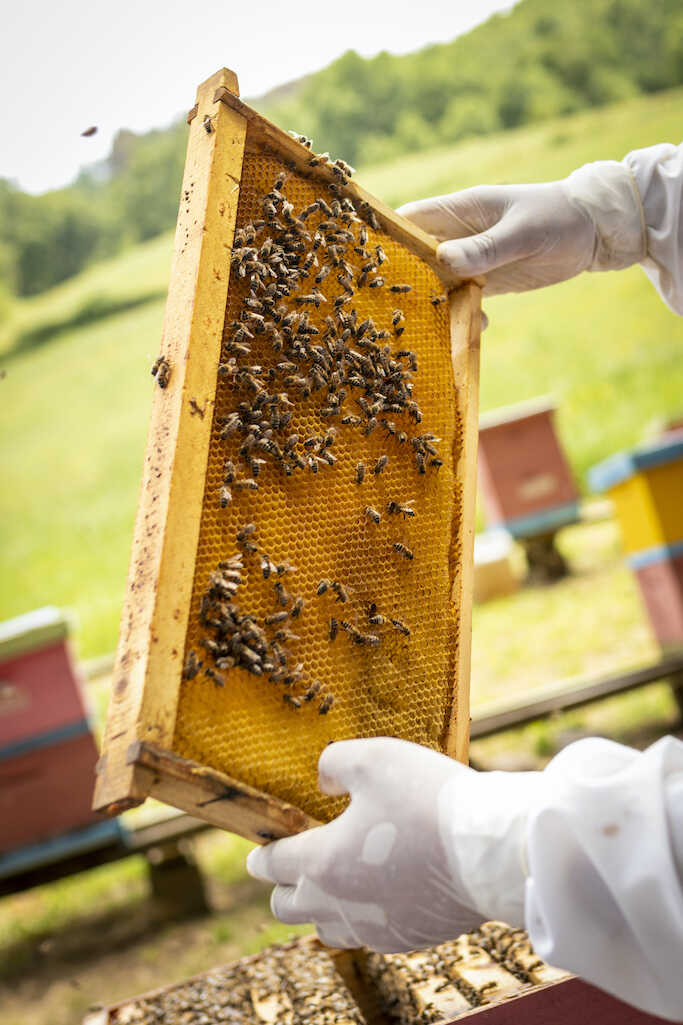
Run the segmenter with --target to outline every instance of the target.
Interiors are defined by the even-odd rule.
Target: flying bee
[[[393,549],[399,554],[408,560],[413,560],[415,554],[404,543],[400,542],[395,542],[393,545]]]
[[[372,520],[375,524],[379,524],[381,519],[380,513],[377,510],[370,506],[365,507],[365,514],[368,519]]]
[[[151,371],[152,376],[156,378],[157,383],[161,389],[165,389],[169,383],[171,372],[171,365],[164,355],[160,355],[156,360]]]
[[[304,607],[304,599],[300,595],[295,601],[290,611],[290,616],[293,618],[297,618],[300,614]]]
[[[321,684],[319,680],[315,680],[309,689],[304,693],[303,698],[303,702],[308,702],[312,701],[314,697],[318,694],[321,688]]]
[[[183,677],[188,680],[193,679],[198,673],[203,663],[197,659],[195,652],[191,650],[188,654],[183,670]]]
[[[330,618],[329,633],[329,639],[332,643],[336,638],[338,634],[338,622],[336,618],[332,617]]]
[[[374,475],[378,475],[383,472],[387,465],[389,460],[387,455],[381,455],[377,460],[373,467],[372,471]]]
[[[365,475],[366,469],[364,463],[358,461],[356,469],[356,482],[359,486],[363,482]]]
[[[220,492],[220,505],[222,509],[226,508],[228,504],[232,501],[232,494],[231,490],[228,486],[224,486]]]
[[[395,293],[402,294],[408,293],[412,290],[412,286],[408,284],[395,284],[390,286],[390,291]]]
[[[249,523],[244,526],[237,532],[236,537],[237,543],[241,543],[247,540],[256,530],[256,525],[253,523]]]

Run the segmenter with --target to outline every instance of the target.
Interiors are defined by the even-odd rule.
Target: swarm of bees
[[[386,269],[389,261],[382,244],[371,244],[368,228],[379,231],[377,216],[368,203],[355,203],[344,190],[354,170],[346,162],[313,152],[308,138],[291,133],[311,154],[310,167],[328,166],[334,177],[328,198],[319,196],[298,212],[287,198],[287,171],[280,173],[260,201],[261,217],[235,230],[230,273],[245,286],[239,314],[225,329],[218,374],[229,382],[236,395],[235,408],[218,421],[219,437],[230,449],[216,501],[224,509],[241,493],[259,492],[263,467],[271,465],[286,477],[301,474],[328,474],[338,461],[334,449],[340,430],[355,430],[365,438],[379,430],[404,445],[420,475],[441,467],[435,435],[417,430],[424,416],[413,394],[413,376],[418,366],[417,355],[409,348],[392,348],[407,328],[403,310],[395,308],[386,327],[359,316],[353,300],[364,287],[404,295],[412,290],[409,284],[390,282]],[[238,552],[211,573],[199,612],[201,624],[212,633],[202,641],[204,652],[190,652],[184,669],[187,680],[201,673],[222,688],[230,669],[239,667],[283,687],[283,702],[292,709],[307,707],[318,697],[318,714],[326,715],[335,703],[332,694],[321,694],[320,681],[312,681],[290,651],[299,639],[293,623],[305,612],[306,599],[291,594],[279,578],[273,585],[273,611],[260,620],[241,610],[236,594],[250,572],[260,569],[264,580],[280,576],[278,564],[259,548],[254,523],[243,526],[235,538]],[[378,626],[410,637],[409,626],[380,612],[374,607],[370,615],[371,632],[358,626],[358,614],[329,621],[329,642],[333,642],[341,629],[353,643],[370,649],[382,645]],[[314,399],[321,429],[307,436],[296,430],[293,421],[299,402]],[[390,457],[383,453],[367,466],[358,461],[354,478],[358,487],[384,473]],[[342,581],[321,580],[316,596],[329,595],[344,606],[353,598]],[[389,524],[416,516],[410,502],[393,499],[386,506]],[[391,544],[404,565],[412,561],[415,553],[400,539]],[[167,386],[170,368],[162,356],[153,370],[161,387]],[[379,526],[383,513],[363,501],[360,515]],[[261,353],[264,340],[273,355],[265,365],[252,355],[257,335]],[[321,310],[313,322],[309,309]]]

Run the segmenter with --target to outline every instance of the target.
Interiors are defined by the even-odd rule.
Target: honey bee
[[[263,578],[267,580],[270,576],[273,566],[272,562],[268,556],[262,556],[260,564]]]
[[[404,518],[409,517],[414,517],[416,514],[409,504],[402,504],[392,500],[387,503],[387,512],[390,514],[402,514]]]
[[[318,715],[326,715],[334,705],[334,699],[332,695],[328,694],[323,699],[320,704],[318,711]]]
[[[304,607],[304,601],[303,597],[298,597],[295,601],[290,611],[290,616],[293,618],[297,618],[300,614]]]
[[[380,524],[381,517],[378,511],[370,506],[365,507],[365,515],[376,524]]]
[[[237,532],[236,537],[237,543],[241,543],[247,540],[256,530],[256,525],[253,523],[249,523],[244,526]]]
[[[291,597],[284,587],[281,581],[276,581],[274,588],[279,604],[284,607],[291,601]]]
[[[402,634],[409,637],[411,632],[408,626],[398,619],[391,619],[392,625]]]
[[[316,285],[322,283],[329,274],[332,269],[331,264],[326,263],[323,264],[315,278]]]
[[[289,618],[289,612],[285,611],[281,611],[267,615],[264,619],[264,622],[267,626],[280,624]]]
[[[232,494],[231,490],[228,486],[224,486],[221,490],[220,495],[220,505],[222,509],[226,508],[228,504],[232,501]]]
[[[338,634],[338,621],[333,617],[330,618],[329,633],[329,639],[332,643],[336,638]]]
[[[386,255],[381,245],[376,245],[375,249],[377,256],[377,261],[379,265],[383,264],[387,259]]]
[[[193,679],[198,673],[203,664],[197,657],[194,651],[191,650],[188,654],[183,670],[183,677],[188,680]]]
[[[369,287],[375,289],[373,288],[378,288],[383,286],[385,282],[383,277],[377,275],[370,283]]]
[[[327,578],[323,578],[319,583],[317,590],[317,594],[320,596],[326,593],[332,586],[332,582]]]
[[[387,465],[389,460],[387,455],[381,455],[377,460],[373,467],[372,471],[374,475],[378,475],[383,472]]]
[[[157,383],[161,389],[165,389],[169,382],[171,374],[171,365],[165,356],[161,355],[156,360],[151,371],[152,376],[156,378]]]
[[[289,705],[289,706],[297,709],[301,708],[301,701],[298,697],[285,693],[283,696],[283,701]]]
[[[361,485],[364,479],[366,470],[365,466],[362,462],[358,462],[356,469],[356,481],[357,485]]]
[[[334,581],[331,586],[333,591],[335,592],[337,596],[336,600],[344,604],[348,602],[349,598],[348,593],[345,587],[339,581]]]
[[[204,667],[204,674],[213,681],[215,685],[222,687],[226,686],[225,685],[225,681],[223,677],[218,673],[210,667]]]
[[[308,702],[312,701],[314,697],[318,694],[321,688],[321,683],[319,680],[315,680],[309,689],[304,693],[303,698],[303,702]]]
[[[361,225],[359,232],[359,239],[360,245],[364,247],[367,245],[368,237],[367,227],[365,225]]]
[[[384,626],[387,622],[387,618],[383,615],[376,611],[368,614],[369,621],[372,625],[379,626]]]
[[[414,554],[404,543],[400,542],[395,542],[393,545],[393,549],[399,554],[408,560],[413,560]]]
[[[254,491],[258,490],[258,483],[252,478],[246,478],[241,480],[234,482],[234,487],[240,490],[249,490]]]
[[[412,290],[412,286],[408,284],[395,284],[390,286],[390,291],[395,293],[404,294],[409,292]]]

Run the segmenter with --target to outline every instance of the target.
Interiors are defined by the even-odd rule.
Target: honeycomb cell
[[[185,655],[203,661],[203,668],[181,685],[173,751],[289,801],[320,820],[330,820],[345,802],[317,790],[317,759],[328,741],[389,734],[441,749],[453,702],[459,622],[450,594],[459,558],[458,538],[462,517],[462,487],[456,476],[463,421],[451,369],[449,311],[440,280],[426,264],[384,232],[363,227],[368,241],[361,245],[361,222],[345,225],[355,236],[342,255],[350,267],[332,267],[318,286],[324,297],[319,306],[296,303],[297,297],[310,295],[323,265],[330,262],[329,246],[320,244],[307,277],[280,304],[289,311],[306,312],[320,345],[336,300],[349,294],[348,270],[352,268],[352,301],[341,310],[390,333],[376,344],[416,354],[417,370],[410,370],[410,357],[401,357],[423,419],[418,423],[406,409],[379,413],[377,426],[366,436],[368,417],[358,400],[375,401],[365,388],[344,382],[343,416],[357,416],[362,423],[342,425],[341,416],[326,417],[330,394],[326,387],[305,396],[283,380],[311,373],[312,362],[288,372],[276,369],[289,358],[273,348],[273,335],[250,330],[258,321],[245,319],[252,282],[232,266],[225,320],[225,358],[240,323],[250,329],[249,352],[236,354],[232,371],[217,374],[217,389]],[[274,584],[279,579],[293,599],[303,598],[301,614],[284,624],[298,639],[284,643],[290,667],[302,664],[301,679],[288,687],[239,665],[219,671],[205,645],[216,637],[202,616],[202,601],[219,566],[243,552],[240,581],[228,600],[258,624],[281,609]],[[259,387],[287,395],[292,404],[288,426],[271,433],[281,451],[290,436],[299,435],[290,452],[307,464],[287,475],[281,462],[264,450],[254,491],[236,485],[250,475],[243,452],[244,432],[224,437],[226,425],[241,403],[253,404]],[[330,208],[339,200],[328,187],[298,175],[247,137],[237,218],[238,231],[263,219],[263,202],[280,173],[288,175],[280,191],[296,217],[321,196]],[[316,474],[309,469],[306,439],[324,436],[332,426],[337,431],[327,450],[335,464],[318,459]],[[427,434],[437,437],[422,473],[411,438]],[[262,558],[276,564],[288,561],[295,570],[263,579]],[[313,238],[331,218],[318,209],[305,220]],[[220,507],[228,459],[237,470],[225,508]],[[322,579],[339,582],[349,597],[344,603],[333,589],[317,594]],[[258,551],[246,551],[235,535],[251,522],[256,526],[248,540]],[[256,386],[234,373],[234,367],[257,367]],[[390,503],[410,504],[415,516],[387,512]],[[346,623],[330,641],[330,618]],[[379,642],[357,643],[354,632],[379,638]],[[273,229],[266,223],[254,245],[260,246]],[[327,714],[319,714],[326,694],[335,699]],[[302,699],[317,680],[321,687],[313,700]],[[362,484],[355,482],[358,462],[367,467]],[[368,505],[380,514],[379,524],[365,515]],[[218,672],[223,686],[204,673],[207,666]],[[387,621],[380,626],[369,622],[373,610]],[[408,627],[408,634],[390,624],[393,618]],[[411,285],[409,292],[391,291],[392,285]],[[368,351],[350,340],[360,358]],[[413,557],[409,559],[394,546],[405,546]],[[272,641],[276,627],[263,627]],[[377,245],[386,259],[379,266]],[[369,261],[378,266],[363,275]]]

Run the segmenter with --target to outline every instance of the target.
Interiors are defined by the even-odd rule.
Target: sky
[[[426,0],[401,4],[401,0],[344,0],[334,4],[300,0],[252,0],[238,4],[233,0],[105,0],[33,0],[4,6],[0,39],[0,173],[34,194],[69,183],[83,165],[105,158],[119,128],[141,131],[165,126],[193,106],[196,86],[223,65],[237,72],[242,98],[255,97],[274,87],[321,68],[351,47],[367,57],[383,50],[402,54],[434,42],[448,42],[499,10],[509,10],[515,0]],[[83,139],[79,133],[94,124],[98,134]]]

